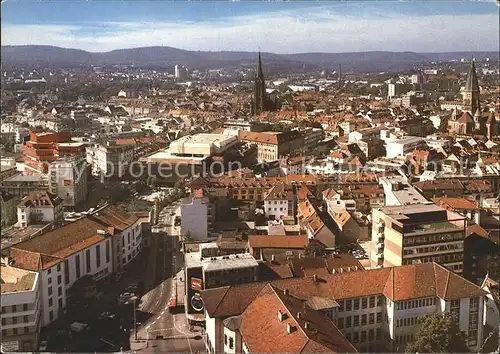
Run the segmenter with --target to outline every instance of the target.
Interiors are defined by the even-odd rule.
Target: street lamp
[[[134,336],[134,340],[137,341],[137,337],[136,318],[136,300],[139,298],[136,296],[134,296],[130,298],[125,304],[130,304],[132,301],[133,305],[133,326]]]

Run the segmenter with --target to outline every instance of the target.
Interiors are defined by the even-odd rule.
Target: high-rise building
[[[52,193],[55,194],[63,200],[64,206],[69,207],[74,207],[85,200],[87,196],[87,165],[85,157],[71,157],[67,158],[61,159],[50,164],[49,168],[50,182],[49,188]]]
[[[175,65],[174,69],[175,77],[175,78],[180,80],[184,80],[188,79],[189,75],[189,71],[188,70],[185,66],[181,65]]]
[[[459,274],[463,272],[464,244],[467,218],[433,204],[417,204],[413,205],[389,206],[372,210],[372,240],[374,247],[372,255],[372,267],[387,267],[416,264],[431,262],[436,262]]]

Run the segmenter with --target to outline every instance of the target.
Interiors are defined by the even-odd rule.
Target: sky
[[[99,1],[63,0],[2,0],[1,40],[3,45],[24,45],[28,44],[49,45],[99,52],[117,49],[151,46],[169,46],[182,49],[219,51],[223,50],[242,51],[257,51],[280,53],[386,51],[441,52],[452,51],[499,51],[499,9],[494,0],[456,1],[439,0],[397,1],[310,1],[292,0],[287,2],[241,1],[202,1],[192,2],[182,1],[138,0],[134,1],[104,0]]]

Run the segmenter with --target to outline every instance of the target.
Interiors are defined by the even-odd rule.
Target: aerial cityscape
[[[139,1],[30,2],[2,0],[0,178],[1,242],[1,352],[166,353],[500,353],[500,8],[496,1],[363,2],[256,1],[178,2]]]

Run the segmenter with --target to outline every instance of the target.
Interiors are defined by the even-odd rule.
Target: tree
[[[420,329],[417,333],[414,341],[408,344],[405,350],[406,353],[464,353],[469,352],[466,343],[466,338],[465,333],[461,331],[456,321],[452,315],[448,314],[434,314],[423,317]]]
[[[310,242],[305,248],[305,255],[308,256],[323,256],[325,253],[325,247],[323,244],[316,242]]]

